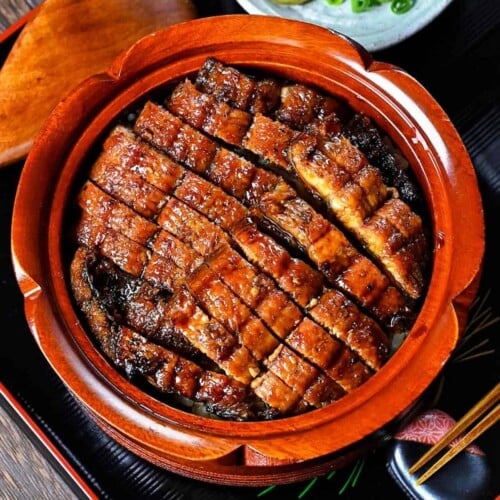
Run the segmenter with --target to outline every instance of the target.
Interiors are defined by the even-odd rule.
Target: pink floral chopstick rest
[[[387,466],[391,475],[410,499],[425,500],[435,499],[444,500],[463,500],[486,499],[495,497],[490,490],[491,472],[486,456],[476,445],[472,444],[459,454],[440,470],[420,486],[415,484],[420,475],[442,455],[440,454],[414,474],[409,474],[408,470],[428,449],[442,438],[456,423],[453,418],[441,410],[433,409],[420,414],[405,427],[396,434],[394,442],[390,449]],[[450,446],[454,446],[455,440]]]

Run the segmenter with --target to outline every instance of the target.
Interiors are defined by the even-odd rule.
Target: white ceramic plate
[[[269,0],[237,0],[243,9],[252,14],[272,15],[311,22],[337,31],[355,40],[368,50],[373,51],[382,49],[398,43],[420,30],[434,19],[450,4],[452,0],[416,0],[414,5],[407,13],[398,15],[393,14],[388,3],[372,8],[368,11],[361,13],[353,13],[351,7],[351,0],[346,0],[342,5],[336,6],[328,5],[325,0],[313,0],[303,5],[293,6],[286,6],[278,5]]]

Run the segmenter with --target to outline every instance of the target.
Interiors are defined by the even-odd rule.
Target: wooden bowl
[[[124,446],[156,464],[186,476],[222,484],[257,485],[298,481],[340,466],[377,444],[382,430],[389,429],[417,403],[449,359],[459,339],[465,315],[476,288],[484,247],[482,206],[474,172],[463,143],[442,109],[419,83],[399,68],[372,60],[368,53],[352,42],[325,29],[300,22],[261,16],[227,16],[185,22],[144,38],[119,57],[107,72],[88,79],[55,109],[32,148],[22,173],[14,209],[12,240],[15,271],[25,299],[26,314],[30,328],[46,358],[93,420]],[[121,113],[156,89],[193,75],[210,55],[242,68],[257,69],[312,85],[345,99],[356,110],[368,114],[394,141],[411,163],[430,209],[433,238],[433,267],[428,291],[416,322],[403,344],[379,372],[359,388],[328,407],[277,421],[255,422],[228,422],[197,416],[166,405],[129,382],[94,347],[73,306],[67,278],[68,265],[64,255],[66,214],[89,151],[96,147]]]

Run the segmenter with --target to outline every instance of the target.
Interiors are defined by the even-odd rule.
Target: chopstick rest
[[[409,498],[417,500],[424,499],[456,500],[465,499],[470,500],[488,498],[485,494],[489,489],[491,481],[491,471],[486,455],[475,445],[470,445],[436,474],[421,485],[417,485],[417,481],[422,472],[418,471],[414,474],[409,473],[409,469],[435,444],[453,428],[456,422],[449,414],[437,409],[433,409],[420,414],[405,427],[398,432],[395,436],[394,442],[390,448],[387,463],[387,469],[393,478]],[[428,463],[426,467],[437,461],[436,457]]]

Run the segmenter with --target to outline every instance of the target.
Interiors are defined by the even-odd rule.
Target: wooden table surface
[[[0,0],[0,33],[14,23],[33,8],[40,3],[40,0]]]
[[[0,405],[0,499],[23,499],[27,498],[40,499],[66,499],[70,500],[76,497],[62,478],[51,465],[45,457],[34,445],[29,439],[27,435]]]

